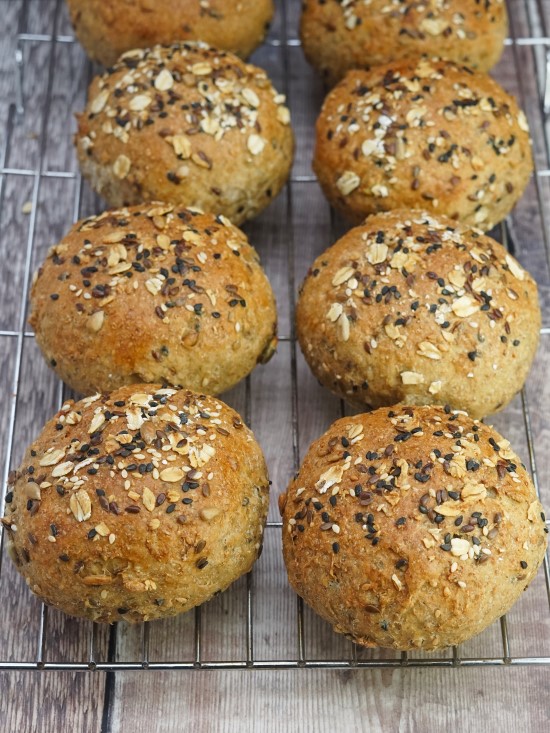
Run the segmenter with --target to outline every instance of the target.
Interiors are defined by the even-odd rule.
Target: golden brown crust
[[[150,385],[133,385],[104,396],[97,395],[75,403],[67,402],[28,449],[19,469],[11,474],[4,525],[7,529],[11,555],[31,590],[47,603],[72,615],[110,623],[121,619],[136,622],[176,615],[202,603],[249,571],[259,553],[268,504],[268,479],[263,455],[250,430],[242,422],[238,414],[216,398]]]
[[[297,307],[297,333],[304,356],[320,382],[355,405],[375,407],[403,402],[410,404],[446,404],[468,411],[473,417],[482,417],[503,408],[523,386],[538,345],[541,319],[536,282],[501,245],[481,232],[420,211],[398,210],[368,217],[364,224],[353,229],[315,260],[303,284]]]
[[[51,248],[32,285],[30,322],[45,358],[64,381],[81,394],[104,392],[135,382],[165,382],[212,394],[226,391],[247,375],[259,361],[266,362],[276,347],[277,314],[273,292],[256,253],[243,232],[223,218],[171,205],[157,203],[110,211],[79,221],[61,242]]]
[[[429,208],[435,214],[443,214],[487,231],[506,216],[523,193],[533,169],[530,140],[526,118],[514,99],[488,76],[446,61],[423,59],[397,62],[365,71],[351,71],[327,96],[317,123],[316,145],[313,166],[325,194],[334,207],[356,223],[368,214],[399,208]]]
[[[282,499],[284,556],[291,584],[310,606],[339,631],[360,644],[405,650],[442,648],[466,641],[510,609],[533,578],[544,557],[546,542],[544,515],[527,472],[507,441],[492,429],[464,415],[439,407],[401,407],[340,419],[310,448],[298,475]]]
[[[223,50],[230,51],[246,59],[263,40],[272,18],[274,9],[272,0],[109,0],[67,0],[72,22],[79,40],[90,58],[106,66],[113,65],[122,53],[135,48],[146,48],[159,43],[168,44],[176,41],[201,40]]]
[[[338,81],[351,69],[364,68],[424,54],[437,55],[486,72],[500,59],[507,32],[507,14],[504,0],[491,0],[481,3],[477,0],[430,0],[407,2],[393,0],[371,0],[367,3],[357,0],[348,0],[345,4],[339,0],[304,0],[300,33],[305,54],[311,64],[322,73],[324,78],[332,84]]]
[[[278,194],[289,174],[293,153],[293,136],[284,96],[277,93],[263,70],[243,62],[232,54],[216,50],[202,43],[188,42],[129,52],[110,70],[92,81],[87,108],[78,118],[77,153],[83,174],[112,207],[156,200],[198,207],[206,211],[227,216],[236,224],[257,215]]]

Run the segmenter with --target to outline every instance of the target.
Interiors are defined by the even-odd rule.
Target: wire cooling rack
[[[338,636],[298,600],[288,586],[282,562],[276,501],[310,444],[346,407],[319,387],[308,372],[296,346],[292,319],[296,288],[311,261],[344,229],[325,204],[310,168],[313,126],[325,90],[303,59],[297,34],[299,0],[278,1],[276,19],[265,44],[252,59],[267,70],[277,87],[288,96],[298,141],[293,174],[283,194],[262,217],[246,227],[252,242],[257,246],[278,298],[281,340],[276,358],[223,398],[243,414],[263,445],[274,484],[263,555],[252,572],[212,602],[179,618],[132,627],[122,624],[110,628],[70,618],[37,602],[7,559],[4,538],[0,558],[0,670],[283,669],[307,667],[341,669],[376,667],[550,664],[550,580],[548,560],[527,593],[506,618],[463,646],[428,655],[361,649]],[[0,52],[0,69],[7,87],[0,96],[0,312],[0,384],[4,397],[0,420],[0,448],[3,464],[0,516],[3,512],[8,471],[18,465],[26,445],[69,394],[45,365],[26,326],[28,294],[32,273],[47,249],[78,218],[101,210],[102,204],[81,181],[71,147],[72,113],[83,107],[86,88],[94,70],[75,41],[62,0],[18,0],[1,4],[7,31]],[[493,233],[537,276],[544,314],[540,351],[525,390],[496,420],[497,427],[510,438],[530,470],[545,505],[550,506],[549,477],[550,393],[544,380],[550,360],[550,239],[543,205],[550,200],[550,173],[547,116],[550,111],[550,42],[545,25],[550,9],[544,0],[510,0],[511,35],[496,74],[526,109],[533,133],[537,172],[528,192],[508,221]]]

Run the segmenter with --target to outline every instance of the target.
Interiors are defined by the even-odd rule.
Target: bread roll
[[[77,222],[60,243],[53,246],[36,274],[31,293],[31,324],[45,358],[67,384],[82,394],[108,391],[133,382],[166,382],[215,395],[232,387],[249,373],[258,362],[268,361],[276,346],[277,315],[273,291],[260,265],[258,256],[243,232],[232,225],[227,219],[176,206],[156,203],[109,211]]]
[[[215,398],[153,385],[133,385],[106,395],[96,395],[75,403],[68,401],[29,447],[18,470],[10,475],[5,519],[11,556],[32,592],[48,604],[71,615],[109,623],[121,620],[140,622],[176,615],[204,602],[250,570],[259,553],[268,504],[268,479],[262,451],[237,413]]]
[[[159,43],[167,44],[184,40],[202,40],[218,48],[230,51],[246,59],[262,41],[273,15],[273,0],[108,0],[67,0],[72,23],[79,40],[89,57],[105,66],[113,65],[122,53],[137,48],[146,48]]]
[[[370,0],[366,3],[359,0],[304,0],[300,31],[304,51],[308,60],[330,84],[340,80],[350,69],[365,68],[423,54],[437,55],[486,72],[500,59],[507,32],[507,14],[505,0],[454,0],[411,2],[400,0]]]
[[[466,411],[480,418],[503,408],[523,386],[538,346],[541,318],[536,282],[500,244],[477,230],[422,211],[398,210],[371,216],[354,228],[314,261],[301,288],[296,317],[298,338],[306,360],[320,382],[354,405],[375,407],[404,402],[408,404],[447,404]]]
[[[284,95],[277,93],[263,70],[243,62],[232,54],[216,50],[202,43],[187,42],[128,52],[104,75],[96,77],[90,86],[88,106],[78,118],[78,130],[75,141],[82,173],[92,186],[113,207],[157,200],[200,208],[215,214],[224,214],[237,225],[261,212],[280,191],[289,174],[293,152],[293,137]]]
[[[506,216],[523,193],[533,169],[528,124],[516,101],[488,76],[447,61],[422,59],[392,63],[365,71],[353,71],[327,96],[317,123],[316,145],[313,166],[325,194],[334,207],[352,221],[359,222],[368,214],[399,208],[429,208],[433,214],[443,214],[487,231]]]
[[[506,440],[489,427],[449,408],[400,406],[337,420],[322,437],[311,446],[298,475],[281,498],[283,513],[283,549],[290,582],[298,594],[339,633],[362,645],[386,647],[401,650],[435,650],[460,643],[477,634],[511,608],[534,577],[543,559],[547,544],[544,515],[528,473]]]

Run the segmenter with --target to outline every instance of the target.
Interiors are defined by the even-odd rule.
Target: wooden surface
[[[479,667],[475,668],[263,671],[101,672],[0,672],[0,730],[9,732],[48,731],[201,731],[439,731],[443,730],[526,731],[548,730],[550,722],[550,667]],[[27,278],[50,245],[66,231],[74,217],[101,210],[102,203],[79,181],[71,141],[74,112],[82,108],[91,69],[77,43],[34,39],[21,42],[24,60],[24,114],[18,117],[10,105],[16,98],[15,50],[17,33],[72,35],[62,0],[0,0],[2,19],[0,61],[0,163],[13,172],[2,175],[0,194],[0,330],[13,335],[0,335],[0,380],[6,404],[0,414],[0,452],[3,466],[16,466],[27,444],[66,394],[43,362],[31,334],[16,336],[25,322]],[[342,404],[318,386],[292,343],[291,315],[296,289],[311,261],[343,230],[343,224],[332,217],[316,183],[310,181],[314,122],[324,91],[295,44],[288,49],[288,76],[285,80],[284,49],[266,44],[253,59],[267,69],[279,89],[288,91],[298,145],[292,183],[266,213],[245,228],[260,254],[278,297],[281,343],[275,358],[224,398],[249,420],[266,453],[273,485],[270,520],[277,520],[276,501],[311,442],[342,412]],[[0,661],[88,663],[92,640],[94,661],[140,662],[147,639],[142,628],[119,627],[109,647],[109,629],[97,629],[92,638],[92,626],[49,611],[43,625],[43,648],[39,649],[41,610],[3,552],[0,580]],[[550,381],[550,274],[548,262],[550,179],[540,178],[517,207],[510,222],[515,254],[538,278],[546,330],[526,391],[526,404],[533,431],[538,481],[545,504],[550,507]],[[200,617],[202,661],[246,660],[247,583],[245,578],[196,613],[148,626],[149,661],[194,661],[196,653],[195,628]],[[268,528],[264,551],[253,573],[253,639],[255,660],[297,660],[296,599],[285,580],[278,527]],[[543,48],[509,46],[495,74],[522,101],[534,132],[537,165],[542,171],[549,168],[535,62],[543,62]],[[550,612],[543,573],[507,617],[511,657],[550,656]],[[306,608],[304,612],[305,657],[314,660],[350,660],[354,649]],[[529,467],[530,456],[520,396],[492,422],[509,438]],[[531,36],[538,7],[550,26],[550,0],[511,0],[512,36]],[[503,657],[501,628],[498,623],[457,651],[462,658]],[[287,0],[286,33],[296,40],[299,0]],[[358,652],[358,659],[399,659],[399,655],[375,650]],[[270,38],[281,38],[285,28],[281,0]],[[23,204],[33,202],[32,213],[22,214]]]

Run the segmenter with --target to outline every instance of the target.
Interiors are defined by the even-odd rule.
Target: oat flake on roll
[[[262,450],[237,413],[216,398],[157,385],[133,385],[106,395],[95,395],[78,402],[67,401],[27,450],[19,468],[10,474],[3,525],[7,532],[10,554],[32,592],[48,604],[71,615],[111,623],[121,620],[140,622],[177,615],[204,602],[250,570],[260,552],[268,504],[268,477]]]
[[[449,408],[397,406],[338,420],[310,447],[299,472],[280,501],[283,517],[283,549],[289,579],[296,592],[337,631],[359,644],[404,650],[435,650],[458,644],[476,635],[510,609],[531,582],[543,560],[547,544],[545,517],[528,473],[506,439],[486,425]]]
[[[75,142],[82,173],[92,186],[112,207],[156,200],[187,206],[196,206],[206,211],[227,216],[235,225],[258,215],[276,196],[286,181],[292,163],[294,140],[284,95],[277,92],[262,69],[244,62],[233,54],[215,49],[201,42],[183,42],[126,52],[113,67],[91,82],[86,109],[79,116]]]
[[[43,355],[58,375],[78,393],[106,392],[134,382],[166,382],[213,394],[228,390],[246,376],[257,364],[267,362],[276,348],[277,316],[273,292],[256,253],[243,232],[223,217],[159,202],[108,211],[79,221],[61,241],[52,247],[36,274],[32,285],[30,322]]]
[[[330,84],[342,78],[349,69],[365,68],[423,54],[436,55],[462,63],[482,71],[490,70],[500,58],[508,28],[505,0],[427,0],[419,1],[393,0],[304,0],[300,31],[305,56]]]
[[[533,164],[527,119],[514,98],[489,76],[449,61],[421,58],[372,67],[369,71],[350,71],[326,98],[317,122],[313,167],[325,194],[333,206],[347,218],[358,223],[368,214],[400,208],[427,208],[434,214],[441,214],[488,231],[508,214],[524,192],[533,170]]]
[[[263,40],[273,15],[273,0],[108,0],[66,0],[76,35],[89,57],[105,66],[113,65],[122,53],[137,48],[147,48],[156,44],[187,40],[202,40],[218,48],[227,50],[245,59]]]
[[[306,360],[319,382],[354,405],[376,407],[401,402],[412,404],[450,404],[480,418],[503,408],[521,390],[538,347],[541,317],[536,284],[531,275],[500,244],[477,229],[423,211],[397,210],[368,217],[362,225],[352,229],[314,261],[301,287],[296,312],[297,336]]]

